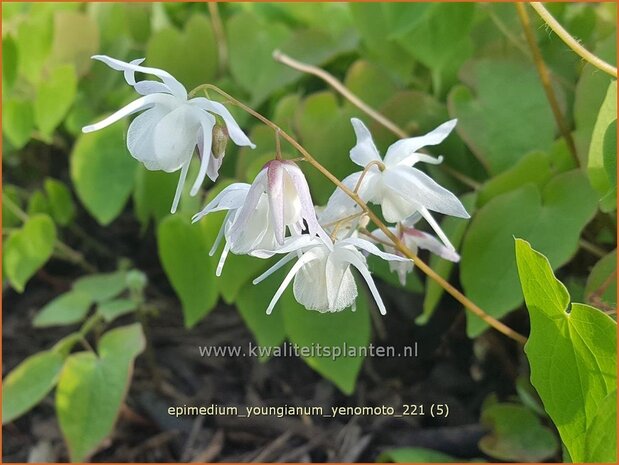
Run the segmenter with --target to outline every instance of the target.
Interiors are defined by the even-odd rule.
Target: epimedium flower
[[[234,183],[224,189],[201,211],[192,217],[195,222],[212,212],[228,210],[210,254],[214,254],[225,237],[225,243],[215,275],[220,276],[229,252],[239,255],[247,254],[261,257],[257,250],[274,250],[284,243],[287,229],[294,235],[300,235],[307,228],[307,237],[318,235],[326,237],[326,234],[318,224],[307,183],[302,172],[294,162],[283,160],[272,160],[260,171],[251,185],[244,183]]]
[[[427,250],[437,255],[446,260],[454,262],[458,262],[460,258],[459,254],[451,247],[446,246],[433,236],[427,233],[410,226],[399,224],[395,227],[387,228],[402,241],[406,247],[416,255],[419,249]],[[413,271],[414,265],[412,260],[393,262],[388,263],[391,271],[397,273],[400,282],[403,287],[406,283],[407,274]],[[385,251],[392,254],[401,255],[401,253],[393,247],[387,244],[391,244],[391,240],[382,230],[378,229],[371,233],[371,240],[373,239],[380,243]]]
[[[286,254],[279,262],[253,281],[255,285],[296,258],[298,259],[287,274],[271,301],[266,311],[270,314],[283,293],[294,278],[293,291],[295,299],[307,309],[322,312],[338,312],[352,306],[353,310],[358,293],[357,285],[351,267],[356,268],[367,284],[381,314],[386,314],[385,306],[368,269],[366,259],[362,251],[376,255],[386,260],[399,262],[411,260],[392,254],[383,252],[370,242],[356,237],[350,237],[335,242],[314,236],[303,235],[287,239],[285,244],[275,251],[257,251],[257,255],[266,258],[276,253]]]
[[[123,72],[126,82],[133,87],[140,97],[98,123],[87,126],[81,130],[85,133],[96,131],[106,127],[129,115],[142,111],[130,124],[127,135],[127,147],[132,156],[144,164],[147,169],[171,172],[181,171],[171,211],[176,211],[187,175],[192,156],[197,145],[201,161],[199,171],[190,192],[192,196],[197,194],[206,176],[215,182],[223,156],[220,149],[212,155],[213,133],[220,146],[222,136],[229,137],[237,145],[255,147],[241,129],[224,105],[203,97],[189,98],[186,88],[166,71],[155,68],[140,66],[144,59],[137,59],[128,63],[103,55],[96,55],[91,58],[104,63],[115,70]],[[140,81],[134,80],[136,71],[158,77],[161,81],[146,80]],[[221,118],[225,125],[225,130],[217,124],[216,116]]]
[[[311,237],[319,235],[327,238],[326,234],[318,223],[308,184],[302,171],[293,161],[274,159],[265,164],[254,180],[243,205],[239,210],[228,240],[231,244],[231,250],[236,253],[248,253],[257,248],[257,231],[272,232],[278,245],[283,245],[287,230],[293,235],[300,235],[306,229]]]
[[[423,172],[413,167],[418,162],[437,164],[442,163],[443,157],[436,158],[417,152],[424,147],[441,143],[455,127],[456,120],[451,120],[441,125],[426,135],[399,140],[390,146],[382,159],[367,128],[361,120],[352,117],[351,121],[358,141],[349,153],[353,162],[365,169],[352,174],[342,181],[344,185],[357,192],[363,201],[380,205],[385,220],[394,223],[402,221],[416,213],[420,213],[443,240],[447,239],[429,211],[464,218],[470,218],[459,199],[452,193],[438,184]],[[334,218],[343,218],[361,210],[341,189],[336,189],[327,204],[325,217]]]
[[[217,236],[211,249],[208,255],[213,256],[219,247],[223,239],[228,236],[230,230],[233,226],[238,210],[243,206],[246,196],[250,189],[250,184],[244,183],[233,183],[225,188],[218,194],[199,212],[193,216],[192,221],[194,223],[198,221],[210,213],[221,211],[227,211]],[[227,257],[230,251],[231,246],[227,238],[216,269],[216,276],[220,276]],[[267,248],[274,246],[274,240],[268,241],[269,234],[263,233],[262,240],[266,235],[266,241],[258,241],[258,243]],[[273,233],[269,236],[274,237]]]

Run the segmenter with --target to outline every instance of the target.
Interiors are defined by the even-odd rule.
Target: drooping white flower
[[[127,135],[127,146],[132,156],[144,164],[147,169],[169,172],[181,171],[171,211],[176,211],[194,150],[197,145],[201,159],[201,163],[198,175],[191,189],[191,195],[196,195],[206,176],[213,180],[217,178],[222,156],[212,156],[211,151],[213,130],[216,124],[215,115],[223,118],[229,137],[239,146],[254,146],[238,125],[228,110],[220,103],[201,97],[188,99],[188,93],[183,85],[167,72],[156,68],[140,66],[144,59],[137,59],[128,63],[102,55],[95,55],[93,59],[101,61],[113,69],[124,72],[125,80],[142,96],[98,123],[84,127],[82,131],[86,133],[102,129],[127,116],[140,111],[146,110],[134,119],[129,127]],[[157,76],[162,81],[143,80],[136,83],[135,76],[136,71]]]
[[[219,211],[227,211],[215,241],[209,253],[210,256],[213,256],[224,238],[228,236],[229,232],[233,225],[238,211],[243,205],[251,186],[246,183],[233,183],[225,188],[208,203],[203,210],[193,216],[192,221],[194,223],[198,221],[208,214]],[[220,276],[227,257],[230,250],[230,243],[226,240],[216,271],[216,275]],[[274,240],[268,240],[257,243],[266,248],[274,246]],[[272,233],[270,236],[275,237]]]
[[[460,256],[453,248],[444,246],[441,242],[431,235],[410,226],[405,226],[400,224],[396,227],[387,228],[402,241],[406,247],[416,255],[419,249],[427,250],[449,261],[456,262],[460,261]],[[406,285],[406,280],[407,274],[413,270],[414,264],[412,260],[405,261],[389,262],[390,270],[397,273],[402,286]],[[391,243],[391,240],[382,230],[378,229],[372,232],[373,238],[380,242],[386,252],[398,255],[402,254],[392,246],[386,245]]]
[[[259,248],[257,239],[259,231],[272,231],[278,244],[283,245],[287,229],[293,235],[299,235],[307,228],[310,236],[320,235],[326,237],[325,233],[318,223],[307,182],[301,170],[294,162],[287,160],[270,160],[255,178],[245,200],[237,215],[228,240],[231,244],[231,250],[235,253],[248,253],[255,249]]]
[[[445,235],[431,215],[430,211],[463,218],[469,218],[468,214],[458,198],[448,190],[442,187],[423,172],[413,167],[418,162],[437,164],[442,163],[442,157],[435,158],[417,151],[424,147],[441,143],[454,128],[456,120],[447,121],[426,135],[399,140],[389,147],[384,159],[381,158],[368,129],[359,119],[353,118],[351,120],[358,142],[350,151],[352,161],[364,168],[366,172],[360,171],[350,175],[341,182],[351,189],[357,189],[358,194],[364,201],[381,205],[383,217],[389,222],[399,222],[418,212],[426,219],[441,238],[446,240]],[[327,204],[328,217],[345,217],[359,211],[359,207],[340,189],[336,189]]]
[[[274,307],[289,284],[294,279],[293,291],[296,300],[308,309],[322,312],[338,312],[354,305],[358,293],[357,286],[351,268],[356,268],[366,282],[381,314],[386,314],[385,306],[368,269],[365,256],[360,250],[376,255],[388,261],[410,261],[406,258],[380,251],[374,244],[360,238],[350,237],[336,242],[306,235],[288,238],[286,244],[276,251],[287,255],[253,282],[257,284],[294,259],[298,259],[286,276],[272,299],[267,309],[267,314],[271,313]],[[269,251],[258,251],[256,255],[266,257],[274,253]]]

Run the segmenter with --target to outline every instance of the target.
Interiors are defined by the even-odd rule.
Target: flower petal
[[[351,122],[357,139],[357,143],[350,151],[350,157],[353,162],[363,167],[373,161],[381,161],[379,153],[374,143],[370,132],[361,120],[355,118],[351,118]]]
[[[443,242],[447,248],[455,251],[454,247],[440,226],[433,217],[429,211],[425,208],[421,208],[420,212],[424,218],[436,233]]]
[[[169,111],[167,108],[161,105],[155,105],[133,119],[128,129],[127,136],[127,147],[131,155],[140,162],[144,163],[148,170],[157,170],[161,169],[155,155],[155,148],[154,144],[155,132],[156,127],[159,122]]]
[[[241,129],[234,119],[232,115],[224,105],[218,102],[212,101],[203,97],[198,97],[190,100],[190,104],[207,111],[217,114],[224,120],[230,137],[235,144],[239,146],[250,146],[251,148],[255,148],[255,146]]]
[[[291,179],[299,199],[301,206],[301,216],[307,223],[310,235],[317,235],[321,237],[325,240],[328,240],[328,236],[318,222],[313,202],[307,181],[302,171],[297,165],[292,162],[284,162],[284,169]]]
[[[284,171],[283,162],[277,160],[273,160],[267,164],[266,168],[267,180],[267,193],[269,205],[269,212],[271,221],[277,241],[281,245],[283,244],[285,235],[284,212],[285,203],[293,201],[296,199],[284,199]]]
[[[244,202],[251,185],[244,183],[233,183],[225,188],[218,194],[198,213],[192,217],[192,222],[196,222],[209,213],[224,210],[235,210],[241,208]]]
[[[346,260],[358,270],[366,282],[381,314],[386,315],[386,309],[379,292],[375,284],[360,252],[342,248],[340,252],[342,259]]]
[[[357,248],[364,250],[385,260],[390,261],[408,262],[411,261],[410,259],[405,257],[381,251],[377,246],[370,242],[366,240],[356,237],[351,237],[339,242],[342,244],[351,245]]]
[[[140,97],[106,118],[99,122],[82,128],[82,132],[85,133],[93,132],[104,128],[120,120],[121,119],[134,113],[153,106],[157,104],[170,105],[176,105],[177,100],[172,96],[164,94],[152,94],[146,96]]]
[[[249,231],[247,226],[251,218],[257,214],[257,206],[265,192],[266,182],[266,170],[262,169],[257,175],[248,191],[244,204],[239,210],[236,217],[228,240],[233,243],[233,250],[236,243],[240,243],[242,238],[248,233],[252,233],[257,234],[257,232]]]
[[[332,244],[326,243],[320,238],[311,236],[305,233],[304,235],[294,236],[286,238],[283,245],[272,250],[258,249],[252,251],[251,255],[260,258],[269,258],[277,254],[287,254],[293,252],[299,252],[309,248],[312,248],[318,246],[325,246],[328,248],[332,247]]]
[[[413,202],[430,210],[449,215],[464,218],[470,217],[466,210],[458,198],[452,193],[438,184],[426,174],[414,168],[403,165],[397,165],[399,166],[387,168],[383,173],[383,178],[384,186],[405,199],[409,199]]]
[[[290,282],[303,266],[304,266],[317,258],[317,257],[309,251],[301,256],[285,277],[280,286],[273,297],[266,311],[267,314],[271,314],[274,307],[281,296],[289,284]]]
[[[404,231],[405,243],[407,244],[412,243],[422,249],[427,250],[447,260],[454,262],[457,262],[461,259],[457,252],[451,248],[444,246],[441,242],[431,235],[413,228],[409,228]]]
[[[190,159],[182,165],[178,183],[177,186],[171,209],[171,213],[174,214],[176,211],[178,206],[185,182],[190,163]]]
[[[170,112],[160,120],[155,129],[154,136],[155,158],[159,162],[161,169],[167,172],[173,172],[190,160],[195,147],[197,143],[197,135],[200,124],[199,116],[195,110],[187,105],[181,105]]]
[[[323,273],[325,276],[325,287],[327,292],[328,304],[327,311],[334,312],[341,311],[353,305],[358,295],[358,291],[357,286],[350,268],[350,264],[345,261],[339,260],[337,254],[331,253],[327,259],[326,265]]]
[[[201,162],[198,174],[189,194],[194,197],[199,191],[206,176],[212,155],[211,156],[212,134],[213,128],[216,122],[214,117],[204,112],[195,112],[199,118],[200,128],[197,144],[201,155]],[[218,175],[216,175],[210,180],[215,181]]]
[[[402,163],[411,155],[418,151],[420,148],[431,145],[436,145],[442,142],[451,132],[457,123],[457,118],[442,124],[426,135],[399,140],[389,147],[385,156],[384,161],[385,165],[392,166]]]
[[[90,58],[100,61],[104,63],[113,69],[124,72],[130,71],[135,72],[140,72],[154,75],[160,78],[172,94],[178,98],[183,100],[187,100],[187,92],[184,86],[171,75],[167,72],[156,68],[147,67],[143,67],[133,63],[138,60],[134,60],[132,63],[128,63],[103,55],[95,55]],[[134,80],[132,74],[130,79]],[[127,74],[125,73],[125,77],[127,78]],[[129,79],[126,80],[130,83]]]
[[[258,284],[283,267],[292,260],[297,257],[297,253],[291,252],[286,255],[267,270],[262,274],[253,280],[252,284],[256,285]]]

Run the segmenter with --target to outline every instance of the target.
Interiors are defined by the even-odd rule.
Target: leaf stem
[[[207,2],[210,15],[213,32],[217,46],[218,54],[218,63],[220,76],[223,76],[228,66],[228,49],[222,20],[219,11],[218,2],[214,1]]]
[[[552,15],[541,2],[530,2],[531,6],[545,22],[559,37],[568,47],[583,59],[595,67],[617,79],[618,73],[617,68],[608,63],[589,51],[578,42]]]
[[[558,127],[562,135],[566,142],[576,166],[580,166],[580,161],[578,157],[574,141],[572,137],[570,129],[567,124],[563,115],[550,78],[550,73],[544,61],[535,36],[525,4],[518,2],[514,4],[517,10],[518,15],[536,67],[543,87]]]
[[[85,260],[84,256],[79,252],[73,249],[58,239],[56,239],[55,244],[56,249],[62,254],[60,258],[63,258],[82,267],[86,271],[92,273],[96,273],[97,271],[96,267],[95,267]],[[10,210],[24,223],[29,220],[29,215],[23,210],[7,196],[2,196],[2,204]]]
[[[332,75],[326,71],[318,67],[301,62],[292,58],[278,50],[273,51],[273,58],[277,61],[296,70],[319,77],[332,87],[347,100],[351,103],[394,134],[401,139],[411,137],[406,132],[395,123],[374,109],[349,90],[338,80]],[[467,186],[477,191],[481,186],[478,182],[467,176],[446,165],[439,165],[439,167]]]
[[[429,277],[435,281],[467,309],[498,331],[521,344],[525,344],[527,338],[488,314],[438,274],[415,254],[394,234],[388,228],[361,198],[358,194],[346,186],[334,175],[318,161],[292,137],[269,119],[231,96],[213,84],[204,84],[193,90],[196,92],[203,89],[211,89],[259,120],[275,131],[279,131],[280,135],[294,147],[305,159],[310,164],[357,203],[374,224],[393,242],[393,246],[409,259]]]

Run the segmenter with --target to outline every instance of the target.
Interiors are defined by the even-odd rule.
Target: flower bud
[[[225,150],[229,137],[228,133],[227,128],[219,123],[218,123],[213,127],[212,136],[212,153],[214,158],[218,159],[224,156]]]

